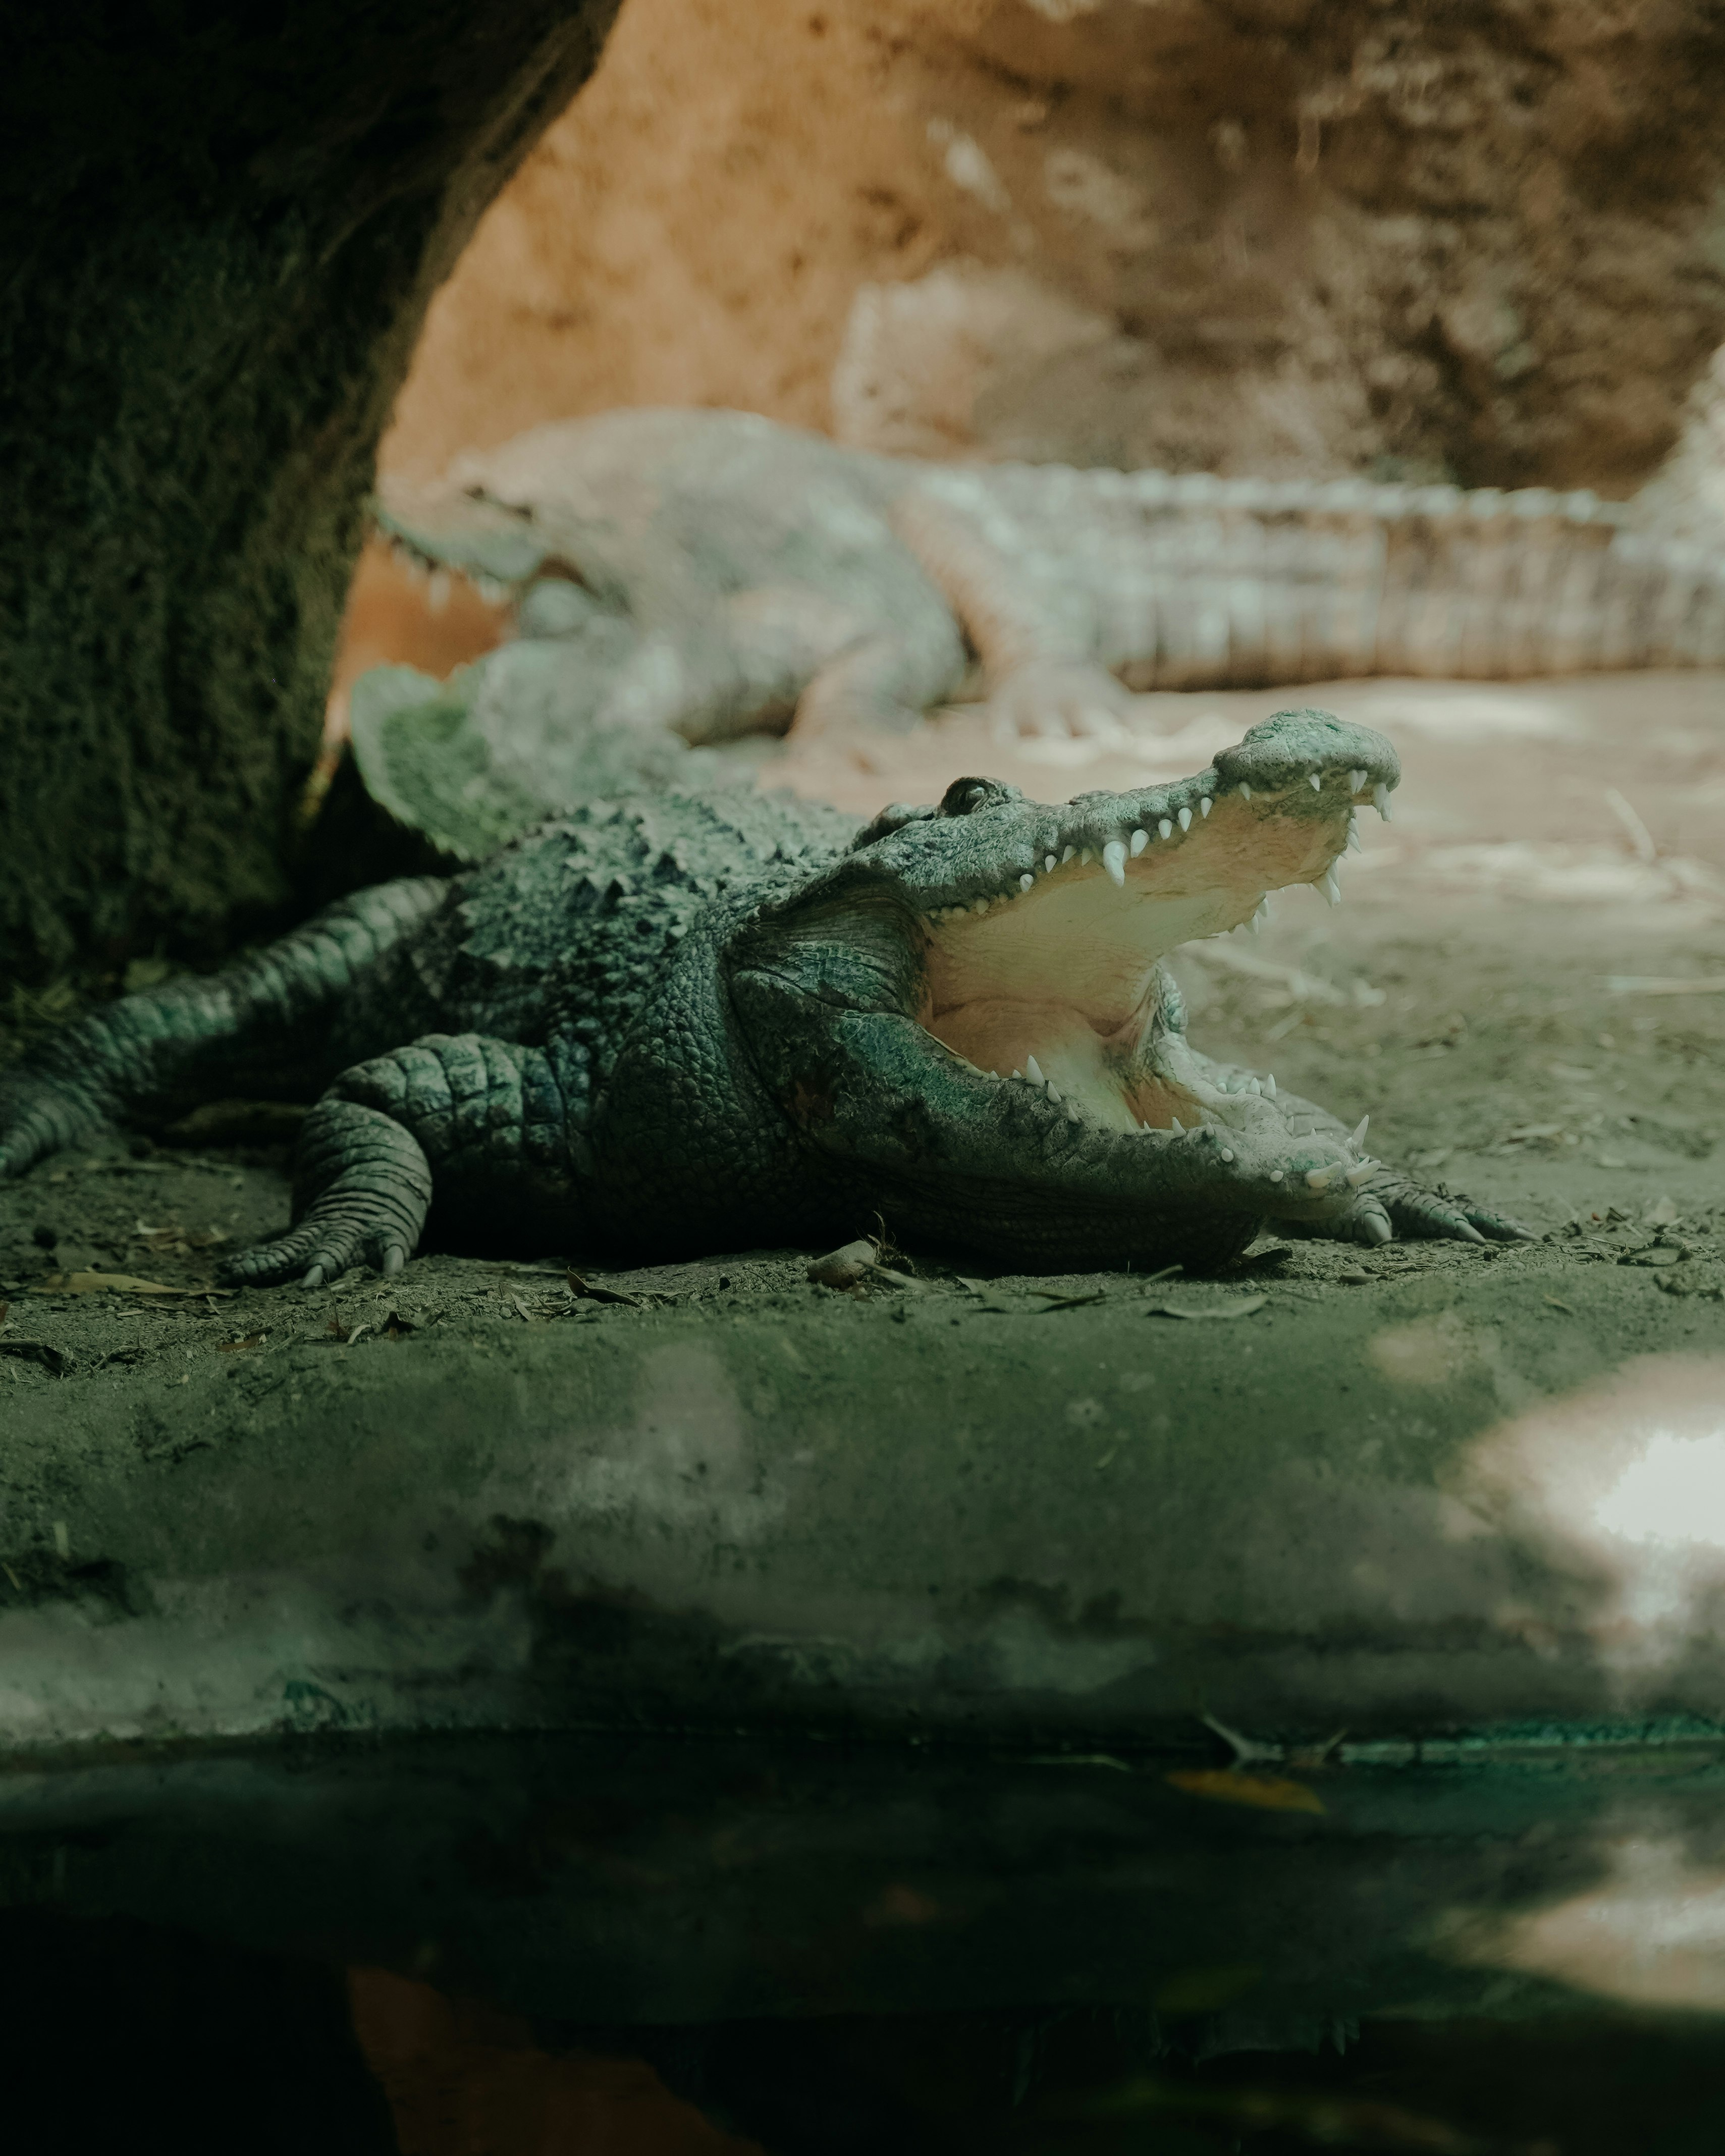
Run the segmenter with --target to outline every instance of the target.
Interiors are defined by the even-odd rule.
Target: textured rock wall
[[[1285,473],[1356,471],[1633,491],[1671,449],[1691,387],[1725,335],[1725,12],[1692,0],[753,0],[745,18],[725,0],[628,0],[602,69],[492,210],[433,311],[384,454],[391,467],[432,472],[460,446],[498,440],[541,418],[647,402],[737,404],[886,448]]]
[[[0,449],[7,511],[0,548],[0,979],[146,947],[159,935],[195,947],[283,905],[291,808],[316,752],[331,660],[379,436],[429,300],[489,202],[593,65],[610,8],[559,0],[307,0],[276,12],[213,0],[146,11],[85,0],[11,8],[0,86]]]

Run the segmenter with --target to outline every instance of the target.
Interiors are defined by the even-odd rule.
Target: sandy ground
[[[1199,1045],[1265,1070],[1350,1119],[1370,1112],[1373,1152],[1522,1218],[1543,1240],[1507,1250],[1417,1243],[1378,1250],[1263,1238],[1241,1274],[1203,1289],[1111,1276],[998,1281],[921,1261],[922,1286],[858,1290],[889,1323],[917,1296],[1030,1317],[1060,1295],[1295,1297],[1312,1308],[1416,1272],[1494,1269],[1547,1276],[1554,1312],[1577,1270],[1618,1266],[1623,1294],[1683,1296],[1699,1345],[1725,1337],[1725,682],[1675,675],[1512,685],[1361,682],[1297,692],[1390,733],[1406,766],[1390,825],[1364,817],[1366,851],[1345,870],[1339,910],[1306,891],[1281,896],[1265,933],[1189,948],[1178,959]],[[0,1188],[0,1389],[101,1383],[103,1373],[144,1368],[175,1383],[206,1356],[268,1357],[295,1342],[395,1346],[425,1327],[468,1333],[547,1322],[630,1324],[646,1306],[697,1297],[736,1318],[829,1298],[805,1279],[807,1253],[753,1254],[624,1274],[594,1250],[494,1262],[429,1254],[388,1285],[359,1273],[321,1291],[212,1290],[215,1260],[287,1219],[286,1144],[244,1129],[222,1144],[112,1136]],[[927,798],[964,770],[1000,774],[1046,798],[1189,771],[1287,696],[1252,693],[1146,698],[1142,727],[1113,742],[994,743],[975,716],[955,716],[891,749],[886,770],[793,748],[767,759],[762,777],[870,811],[885,798]],[[171,1291],[67,1291],[86,1272],[121,1274]]]

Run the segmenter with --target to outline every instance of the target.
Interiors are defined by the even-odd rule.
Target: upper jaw
[[[1385,816],[1401,772],[1394,748],[1381,736],[1319,711],[1276,712],[1194,777],[1158,787],[1084,794],[1061,806],[1030,803],[1014,788],[980,778],[956,780],[937,808],[887,809],[860,838],[854,851],[891,875],[916,910],[938,922],[1012,903],[1047,878],[1071,881],[1106,877],[1123,889],[1128,875],[1164,881],[1170,863],[1189,870],[1197,862],[1196,888],[1253,890],[1257,896],[1295,881],[1318,880],[1346,841],[1347,814],[1368,799]]]

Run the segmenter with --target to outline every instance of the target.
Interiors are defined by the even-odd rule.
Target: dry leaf
[[[1189,1308],[1166,1302],[1150,1305],[1149,1313],[1185,1320],[1225,1320],[1247,1316],[1266,1306],[1270,1299],[1267,1296],[1259,1294],[1235,1299],[1224,1305],[1204,1308]]]
[[[575,1296],[634,1307],[643,1307],[642,1299],[639,1296],[588,1281],[570,1269],[565,1276],[569,1291]]]
[[[234,1353],[254,1349],[261,1346],[268,1336],[261,1332],[218,1345],[217,1352]]]
[[[1307,1785],[1284,1778],[1247,1774],[1231,1768],[1182,1770],[1168,1773],[1164,1778],[1169,1784],[1190,1794],[1217,1801],[1267,1810],[1324,1814],[1326,1809],[1317,1794]]]
[[[178,1287],[127,1275],[92,1271],[53,1275],[31,1290],[32,1293],[76,1295],[106,1291],[171,1296],[213,1295],[228,1296],[237,1291],[205,1287]]]

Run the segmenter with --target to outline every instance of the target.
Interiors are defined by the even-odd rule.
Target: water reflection
[[[972,1749],[557,1737],[303,1747],[0,1774],[0,2059],[10,2087],[63,2091],[77,2130],[48,2147],[439,2156],[1217,2156],[1349,2148],[1485,2156],[1682,2155],[1724,2146],[1725,1760],[1704,1744],[1464,1768],[1313,1768],[1322,1812],[1205,1803],[1168,1754],[1027,1760]]]
[[[373,1969],[352,1975],[355,2030],[391,2103],[403,2156],[1219,2156],[1246,2149],[1267,2156],[1327,2148],[1413,2152],[1415,2156],[1711,2156],[1725,2129],[1725,2030],[1635,2016],[1557,2016],[1514,2027],[1478,2020],[1370,2023],[1341,2047],[1204,2055],[1203,2017],[1167,2020],[1119,2004],[967,2014],[772,2020],[612,2030],[526,2023]]]

